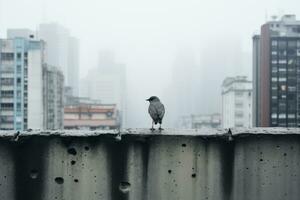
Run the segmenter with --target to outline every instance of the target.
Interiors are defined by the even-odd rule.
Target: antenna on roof
[[[268,16],[266,8],[265,10],[265,22],[269,21],[268,20]]]

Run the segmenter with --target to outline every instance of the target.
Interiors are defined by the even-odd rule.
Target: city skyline
[[[205,114],[220,112],[221,107],[220,86],[224,77],[242,75],[252,77],[251,55],[252,47],[252,36],[259,31],[260,25],[269,20],[274,15],[281,16],[286,13],[300,14],[300,9],[296,5],[296,0],[290,0],[286,2],[266,0],[262,1],[247,1],[243,3],[236,0],[228,2],[223,1],[201,2],[190,0],[184,3],[175,1],[166,0],[158,4],[157,0],[150,4],[144,4],[135,0],[125,3],[117,0],[113,2],[99,2],[91,0],[87,2],[76,1],[71,4],[67,1],[30,0],[26,3],[21,2],[15,7],[16,1],[0,0],[0,37],[4,38],[6,29],[11,28],[26,28],[37,30],[39,24],[55,22],[64,26],[71,31],[74,36],[80,39],[80,78],[85,77],[90,69],[97,67],[98,61],[98,55],[101,50],[110,50],[115,53],[117,62],[125,64],[127,68],[128,108],[130,121],[129,126],[145,127],[148,123],[146,110],[147,106],[144,101],[145,97],[152,95],[160,96],[165,99],[166,91],[174,87],[171,76],[179,52],[187,50],[194,58],[201,82],[200,94],[205,94],[200,99],[203,105],[198,112]],[[165,120],[172,121],[171,116],[175,111],[171,111],[169,116],[167,108]],[[23,9],[33,10],[36,12],[27,12],[23,14],[20,10],[19,5]],[[12,14],[16,12],[20,13],[20,19],[15,19]],[[155,77],[156,81],[152,82],[150,77]],[[234,9],[230,8],[227,4],[234,5]],[[255,15],[251,15],[253,10],[257,11]],[[168,126],[174,126],[171,121]],[[78,12],[79,8],[83,12]]]

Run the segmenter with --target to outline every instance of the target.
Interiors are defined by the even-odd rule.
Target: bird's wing
[[[158,115],[159,118],[162,119],[163,119],[165,113],[165,109],[163,104],[162,103],[158,103],[156,107]]]
[[[153,120],[156,121],[158,117],[157,112],[156,106],[153,104],[151,102],[148,108],[148,112]]]

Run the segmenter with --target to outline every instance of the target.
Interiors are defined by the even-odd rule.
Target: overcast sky
[[[81,78],[85,75],[89,69],[97,65],[99,50],[108,49],[115,52],[118,61],[127,65],[128,83],[131,104],[133,97],[140,102],[139,107],[143,109],[145,97],[155,94],[161,96],[170,85],[172,68],[177,56],[181,49],[188,48],[195,58],[195,62],[203,69],[204,77],[212,78],[215,72],[226,75],[235,75],[239,74],[251,76],[251,37],[271,15],[296,14],[300,20],[300,0],[212,0],[208,1],[198,0],[153,0],[149,1],[141,0],[22,0],[0,0],[0,38],[6,38],[6,28],[26,28],[35,29],[41,22],[57,22],[69,28],[72,35],[80,39],[81,51],[80,64]],[[233,54],[244,55],[241,62],[226,63],[227,67],[216,61],[210,66],[210,60],[214,60],[214,51],[225,50],[230,49]],[[211,110],[205,112],[217,112],[221,105],[213,105]],[[141,126],[146,125],[146,121],[133,121],[132,124],[137,123]],[[217,70],[210,67],[219,65]],[[235,66],[235,63],[242,63],[241,66]],[[206,50],[210,53],[206,56]],[[218,56],[223,55],[219,51]],[[232,65],[231,69],[227,68]]]

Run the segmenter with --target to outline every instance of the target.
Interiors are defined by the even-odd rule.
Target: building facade
[[[82,103],[71,105],[66,105],[64,109],[64,129],[86,129],[90,130],[101,129],[116,129],[120,128],[120,121],[119,114],[117,108],[115,104],[96,104]]]
[[[224,80],[222,86],[222,128],[245,127],[252,127],[252,82],[247,80],[247,77],[241,76],[235,77],[229,77]]]
[[[45,68],[44,63],[44,42],[20,37],[16,37],[9,39],[0,39],[0,129],[9,130],[43,129],[47,129],[47,121],[45,121],[45,110],[50,109],[44,100],[44,94],[50,86],[45,88],[44,72]]]
[[[253,62],[254,92],[254,110],[255,114],[254,126],[263,127],[300,127],[300,21],[296,20],[296,15],[284,15],[280,20],[274,19],[261,26],[261,35],[253,37],[253,45],[255,48],[253,52]]]
[[[49,130],[62,129],[64,128],[63,124],[64,118],[63,120],[64,112],[64,77],[62,72],[56,68],[56,67],[45,64],[43,70],[43,85],[44,83],[43,89],[44,110],[44,120],[45,128]]]
[[[126,115],[125,117],[126,109],[126,94],[127,96],[126,87],[126,66],[115,62],[113,55],[106,53],[101,53],[100,60],[98,68],[91,69],[83,80],[80,89],[80,96],[98,100],[103,104],[116,104],[117,109],[120,114],[122,127],[125,121]]]
[[[221,115],[217,113],[213,114],[201,115],[194,115],[184,116],[180,118],[180,123],[179,121],[180,127],[181,128],[191,129],[210,128],[221,128]]]

